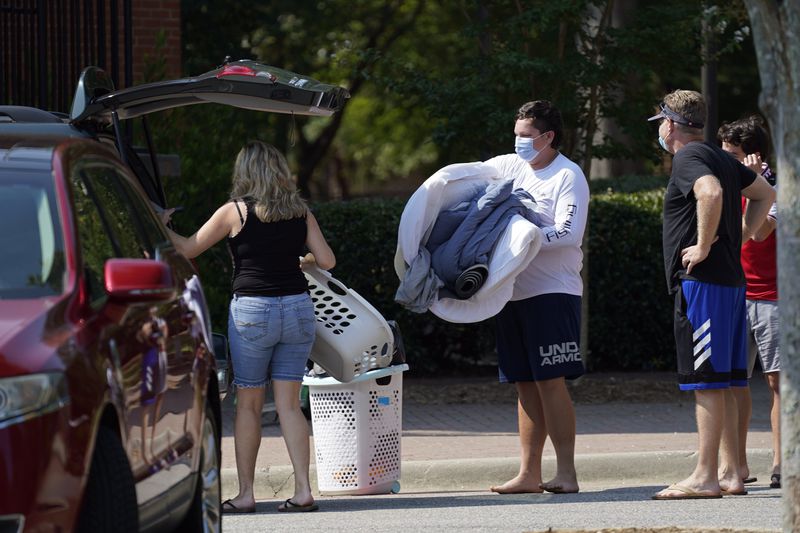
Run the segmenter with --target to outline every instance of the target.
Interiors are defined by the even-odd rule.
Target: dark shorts
[[[499,377],[500,381],[505,383],[541,381],[562,377],[573,380],[585,372],[579,348],[580,341],[581,297],[567,294],[545,294],[522,300],[508,302],[496,317],[496,323]]]
[[[683,279],[675,296],[674,327],[676,343],[679,386],[681,390],[699,390],[724,388],[747,385],[747,358],[745,288],[717,285]]]

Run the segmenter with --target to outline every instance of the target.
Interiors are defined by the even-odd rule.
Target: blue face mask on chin
[[[663,149],[669,153],[671,153],[670,152],[667,146],[664,138],[662,138],[659,134],[658,140],[659,144],[662,148]]]
[[[540,151],[533,147],[533,141],[546,134],[545,132],[534,138],[516,136],[515,141],[515,151],[518,156],[527,162],[531,162],[539,155]]]

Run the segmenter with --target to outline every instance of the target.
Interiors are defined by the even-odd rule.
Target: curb
[[[696,466],[696,451],[671,451],[665,452],[594,454],[582,454],[575,457],[580,484],[620,486],[635,484],[647,484],[662,485],[670,483],[689,474]],[[406,461],[402,463],[400,484],[402,492],[461,491],[485,491],[492,485],[511,479],[518,473],[519,458],[486,458],[419,461]],[[276,465],[265,469],[258,470],[255,475],[255,499],[260,500],[292,497],[293,492],[293,471],[291,465]],[[772,462],[772,451],[768,449],[749,449],[748,460],[751,471],[757,474],[770,471]],[[238,488],[236,468],[223,468],[221,472],[223,498],[236,496]],[[555,457],[544,457],[542,466],[545,477],[555,472]],[[318,495],[315,464],[310,466],[310,480],[314,493]]]

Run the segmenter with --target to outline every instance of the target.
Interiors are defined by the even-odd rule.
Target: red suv
[[[250,61],[228,63],[202,76],[114,91],[102,70],[90,68],[83,72],[70,117],[30,108],[0,106],[0,348],[0,532],[45,531],[129,532],[159,530],[220,531],[220,388],[208,315],[197,273],[192,264],[174,250],[155,211],[166,202],[160,180],[123,137],[119,121],[179,105],[214,102],[267,111],[327,115],[339,108],[348,94],[344,90]]]

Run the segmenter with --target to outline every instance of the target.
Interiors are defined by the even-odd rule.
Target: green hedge
[[[663,268],[663,255],[661,246],[662,190],[624,194],[615,192],[593,195],[591,199],[588,238],[584,241],[589,247],[589,346],[588,363],[591,370],[661,370],[674,368],[674,341],[672,331],[672,301],[668,294]]]
[[[589,352],[586,357],[590,370],[645,370],[674,368],[674,343],[672,335],[671,300],[666,291],[661,250],[661,202],[663,189],[636,191],[665,183],[665,179],[639,177],[593,183],[594,193],[591,198],[587,243],[589,250]],[[496,364],[493,320],[467,325],[450,324],[428,313],[422,315],[409,312],[393,301],[398,282],[393,266],[399,220],[405,201],[396,199],[366,199],[343,202],[317,204],[312,207],[338,260],[331,274],[371,303],[388,319],[396,320],[402,331],[409,363],[417,372],[462,375],[485,372]],[[225,329],[230,277],[230,261],[225,250],[218,248],[199,262],[216,330]],[[216,276],[207,276],[208,271],[216,272]]]

